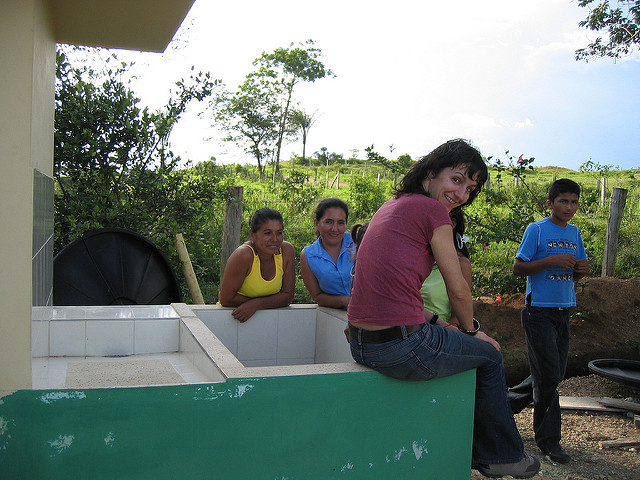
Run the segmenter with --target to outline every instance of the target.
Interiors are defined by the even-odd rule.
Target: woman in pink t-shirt
[[[538,459],[526,454],[508,403],[503,361],[498,342],[480,330],[480,325],[474,317],[470,287],[463,277],[452,237],[451,211],[465,207],[475,199],[488,175],[486,164],[477,149],[462,140],[453,140],[443,144],[414,164],[397,187],[393,198],[385,203],[372,218],[358,251],[351,299],[348,307],[349,335],[352,355],[356,361],[391,377],[410,380],[427,380],[451,375],[476,368],[476,394],[474,424],[473,465],[484,475],[492,477],[511,475],[516,478],[529,478],[539,471]],[[452,309],[460,323],[460,329],[445,328],[436,315],[424,309],[420,288],[431,271],[436,260],[446,285]],[[415,418],[419,422],[419,408]]]

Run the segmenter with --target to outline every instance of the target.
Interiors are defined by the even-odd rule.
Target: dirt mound
[[[625,279],[590,277],[579,282],[577,289],[577,307],[572,309],[571,324],[572,332],[567,373],[567,377],[589,374],[588,362],[594,359],[607,358],[640,359],[640,281],[636,279]],[[520,322],[520,313],[524,303],[524,294],[502,296],[500,300],[484,297],[474,302],[475,316],[480,320],[483,330],[496,338],[501,343],[506,369],[508,385],[514,385],[527,376],[529,371],[524,331]]]

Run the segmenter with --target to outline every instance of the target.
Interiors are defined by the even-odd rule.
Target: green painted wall
[[[469,371],[452,377],[424,382],[407,382],[390,379],[375,372],[237,379],[215,384],[133,388],[75,390],[21,390],[0,399],[0,479],[155,479],[261,479],[284,480],[307,479],[469,479],[475,384],[475,371]]]

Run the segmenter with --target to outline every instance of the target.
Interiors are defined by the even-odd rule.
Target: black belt
[[[383,343],[403,338],[401,326],[397,326],[379,330],[367,330],[359,328],[349,324],[349,334],[351,338],[361,338],[362,343]],[[417,325],[405,325],[407,335],[411,334],[422,329],[425,325],[425,323]]]

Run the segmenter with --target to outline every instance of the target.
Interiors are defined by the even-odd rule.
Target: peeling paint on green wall
[[[277,480],[318,479],[469,479],[475,384],[475,371],[469,371],[452,377],[424,382],[407,382],[390,379],[375,372],[235,379],[222,383],[157,387],[73,390],[20,390],[0,400],[0,478],[5,479],[177,479],[264,479]]]

